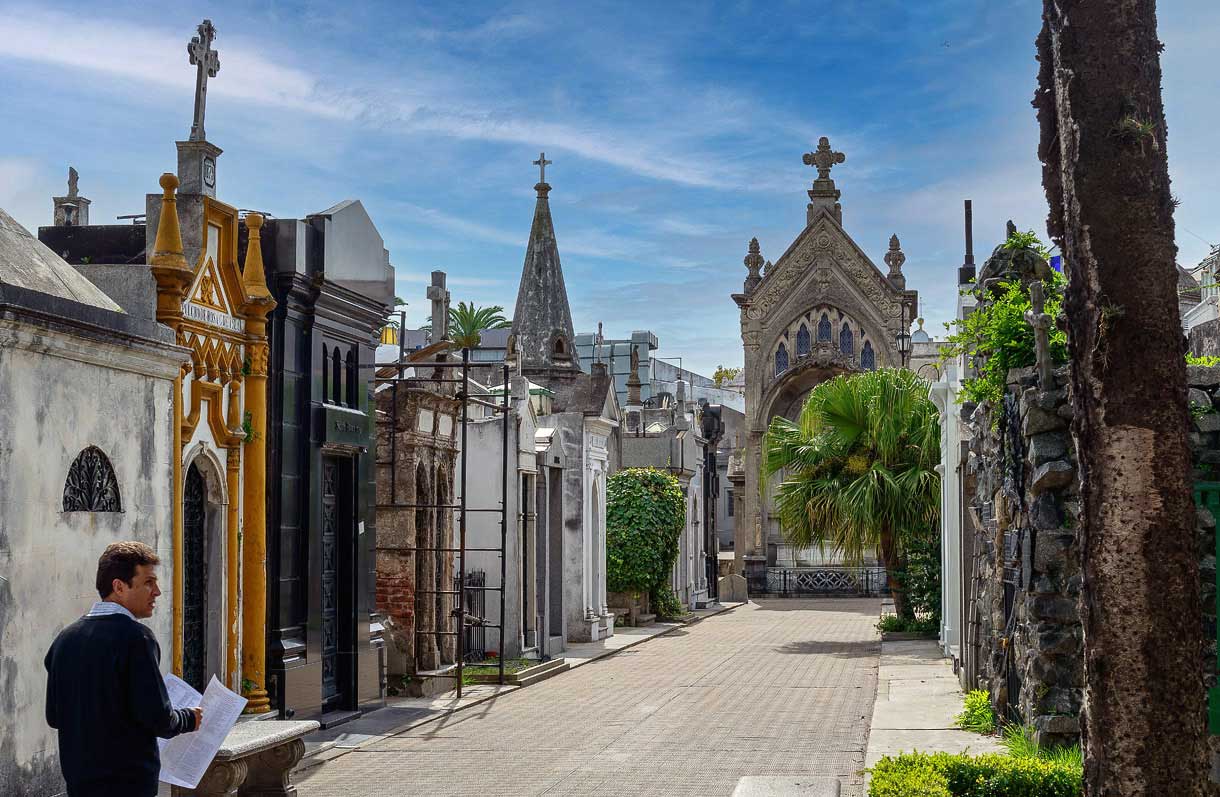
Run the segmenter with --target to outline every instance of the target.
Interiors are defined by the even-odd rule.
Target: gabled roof
[[[123,309],[96,286],[19,224],[4,210],[0,208],[0,283],[43,293],[98,308],[123,313]]]

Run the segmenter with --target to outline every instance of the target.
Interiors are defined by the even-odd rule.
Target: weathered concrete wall
[[[107,544],[122,539],[148,543],[163,558],[158,577],[164,591],[149,624],[162,646],[162,670],[171,666],[172,588],[172,376],[176,372],[175,347],[129,346],[30,326],[0,316],[0,508],[0,698],[0,795],[48,795],[62,792],[55,733],[44,722],[46,676],[42,661],[54,637],[98,600],[94,585],[98,557]],[[123,510],[117,513],[63,512],[63,492],[69,467],[81,451],[91,445],[101,449],[113,466]]]

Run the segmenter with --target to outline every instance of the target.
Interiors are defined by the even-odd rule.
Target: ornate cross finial
[[[802,157],[805,165],[814,166],[817,170],[819,180],[829,180],[830,170],[835,165],[845,162],[845,153],[832,151],[828,138],[824,136],[819,139],[818,148],[813,152],[807,153]]]
[[[1054,319],[1045,311],[1045,298],[1044,287],[1041,281],[1035,281],[1030,284],[1031,309],[1024,313],[1025,320],[1034,328],[1036,362],[1041,389],[1045,391],[1054,389],[1053,363],[1050,349],[1049,334]]]
[[[78,173],[74,168],[70,166],[68,172],[68,197],[78,197]]]
[[[216,31],[210,19],[206,19],[197,27],[198,35],[192,38],[187,47],[190,64],[197,66],[197,79],[194,104],[194,115],[189,141],[202,141],[206,139],[204,125],[207,84],[208,78],[216,76],[220,66],[218,54],[211,46],[216,36]]]
[[[545,169],[547,165],[550,165],[554,162],[545,158],[545,153],[541,151],[539,159],[532,162],[532,164],[540,167],[540,178],[539,182],[544,184],[546,183],[545,176]]]
[[[891,236],[889,244],[889,249],[884,257],[884,262],[889,266],[891,275],[901,271],[901,267],[905,262],[906,256],[901,250],[898,236],[895,234]]]

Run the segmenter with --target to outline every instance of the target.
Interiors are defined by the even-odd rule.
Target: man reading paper
[[[96,588],[101,598],[85,616],[62,631],[53,643],[44,661],[48,674],[46,712],[48,724],[58,730],[61,767],[70,797],[151,797],[156,794],[160,765],[157,737],[169,738],[198,729],[202,721],[201,708],[172,709],[159,668],[160,648],[151,630],[136,620],[151,618],[159,592],[155,568],[160,561],[149,546],[134,541],[109,544],[99,559]]]

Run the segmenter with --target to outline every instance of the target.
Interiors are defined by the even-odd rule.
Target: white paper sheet
[[[173,708],[203,707],[203,726],[196,731],[182,734],[170,740],[159,739],[161,766],[159,780],[166,783],[192,789],[198,785],[224,740],[245,707],[247,700],[227,689],[213,676],[203,695],[176,676],[169,674],[164,679]]]

